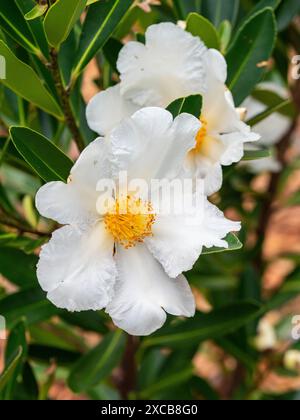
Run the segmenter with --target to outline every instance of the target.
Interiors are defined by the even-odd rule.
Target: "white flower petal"
[[[193,146],[195,142],[195,137],[200,127],[200,122],[194,116],[187,114],[182,114],[173,121],[172,115],[167,111],[161,108],[145,108],[136,112],[131,118],[124,121],[112,132],[110,138],[111,142],[113,171],[116,177],[120,171],[127,170],[129,179],[141,178],[149,182],[152,179],[172,178],[176,177],[182,167],[186,154]]]
[[[126,100],[120,93],[120,84],[117,85],[99,93],[94,96],[89,103],[86,110],[86,116],[89,127],[100,135],[105,136],[119,123],[124,119],[132,115],[139,107],[135,105],[130,101]]]
[[[220,52],[215,49],[208,49],[204,57],[206,68],[206,75],[207,79],[212,80],[212,84],[213,83],[217,80],[222,83],[225,84],[227,79],[227,65],[226,61],[224,57]]]
[[[193,316],[195,311],[195,302],[189,286],[185,278],[181,276],[176,279],[170,279],[165,273],[160,265],[152,256],[144,244],[140,244],[135,247],[129,249],[125,249],[121,247],[117,249],[117,262],[119,277],[116,283],[115,294],[112,300],[106,309],[116,325],[133,335],[149,335],[161,327],[164,323],[166,319],[166,315],[165,311],[173,315],[182,316]]]
[[[40,256],[37,272],[38,279],[41,286],[47,293],[47,297],[52,303],[60,308],[64,308],[70,311],[95,310],[99,310],[106,306],[113,296],[113,288],[116,275],[116,269],[113,257],[113,241],[106,231],[103,222],[98,224],[85,230],[70,226],[66,226],[54,232],[52,238],[49,243],[43,246]]]
[[[36,206],[40,214],[61,224],[82,224],[91,223],[97,219],[96,204],[98,194],[96,190],[97,182],[102,178],[108,178],[110,174],[107,157],[107,146],[103,139],[97,139],[84,150],[75,164],[71,171],[70,180],[68,184],[61,182],[52,182],[44,185],[38,192],[36,196]]]
[[[204,63],[203,59],[206,49],[204,45],[199,39],[186,32],[176,25],[172,23],[162,23],[148,27],[146,33],[146,45],[135,42],[130,42],[121,50],[118,61],[118,68],[121,74],[121,93],[131,100],[141,106],[160,106],[165,107],[176,99],[203,92],[204,88]]]
[[[205,215],[203,221],[203,228],[202,233],[203,245],[208,248],[215,247],[223,247],[227,248],[228,246],[227,242],[223,239],[227,236],[227,234],[233,231],[238,231],[242,228],[240,222],[235,222],[230,220],[225,217],[223,213],[215,206],[208,201],[206,201],[205,208]]]

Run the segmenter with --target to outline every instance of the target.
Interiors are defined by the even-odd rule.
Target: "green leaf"
[[[62,311],[55,307],[46,299],[44,294],[40,287],[35,288],[29,288],[7,296],[0,300],[0,312],[6,319],[8,326],[10,326],[20,319],[25,319],[26,324],[29,325],[42,321],[60,313]]]
[[[240,0],[202,0],[202,14],[207,17],[217,28],[223,20],[229,20],[234,27],[238,13]]]
[[[262,118],[263,114],[266,113],[266,119],[268,113],[278,112],[282,115],[293,119],[296,115],[295,104],[294,106],[293,101],[282,97],[275,92],[258,87],[253,91],[252,96],[253,98],[258,101],[265,105],[267,109],[257,116],[253,117],[258,119]],[[246,123],[249,124],[249,121]]]
[[[287,28],[292,19],[299,13],[300,13],[300,5],[299,0],[283,0],[278,10],[277,16],[278,28],[281,31]]]
[[[105,44],[116,28],[125,13],[134,2],[131,0],[107,0],[109,1],[96,3],[90,6],[84,23],[83,28],[72,74],[72,79],[76,79],[89,62]]]
[[[176,17],[181,20],[186,20],[187,15],[192,12],[195,12],[200,13],[201,11],[201,6],[202,0],[175,0],[173,1],[174,5],[174,8],[176,13]]]
[[[158,346],[164,346],[185,348],[191,345],[198,344],[202,341],[221,337],[240,328],[257,317],[260,312],[260,306],[255,303],[244,301],[232,304],[228,306],[217,309],[207,314],[197,313],[194,318],[183,321],[179,321],[175,324],[164,327],[158,332],[149,337],[145,338],[142,344],[143,347]]]
[[[87,0],[57,0],[49,9],[46,15],[44,22],[44,27],[47,39],[50,45],[57,49],[67,38],[75,24],[77,22],[85,8]]]
[[[28,24],[14,0],[7,1],[1,1],[0,8],[0,27],[12,37],[15,41],[26,49],[30,52],[34,54],[41,55],[40,51],[36,44]]]
[[[79,392],[86,391],[97,385],[107,377],[118,363],[121,357],[125,347],[125,334],[120,330],[108,334],[99,345],[79,359],[72,369],[68,379],[68,383],[71,389],[75,392]]]
[[[231,39],[232,32],[232,28],[231,24],[228,20],[224,20],[220,25],[219,30],[220,47],[220,51],[225,55],[226,51]]]
[[[228,248],[217,248],[219,247],[204,248],[202,252],[202,255],[212,254],[222,252],[235,251],[240,249],[244,246],[243,245],[235,234],[231,233],[229,233],[225,239],[225,240],[228,244]]]
[[[4,398],[9,400],[13,398],[14,391],[17,384],[16,382],[18,377],[22,371],[23,365],[26,359],[27,353],[26,328],[22,319],[21,321],[17,323],[11,331],[8,339],[5,351],[5,362],[6,366],[9,366],[15,358],[19,351],[19,348],[22,348],[22,356],[19,360],[18,364],[5,390],[4,394]]]
[[[0,377],[0,392],[2,392],[6,386],[13,377],[15,372],[18,367],[23,352],[22,347],[19,347],[17,352],[15,356],[8,366],[6,367],[4,371]]]
[[[183,113],[188,113],[193,115],[197,118],[200,118],[202,107],[202,97],[199,95],[193,95],[185,98],[181,98],[174,101],[169,105],[167,109],[173,116],[173,118],[175,118],[179,115]]]
[[[35,43],[41,51],[44,57],[48,60],[50,59],[48,43],[44,31],[42,19],[38,18],[33,20],[27,21],[25,20],[26,24],[28,27],[31,33]],[[14,0],[25,19],[25,15],[33,8],[35,4],[35,0]],[[40,58],[44,58],[39,54]],[[36,59],[36,57],[33,58]]]
[[[7,244],[4,248],[3,243],[3,237],[1,241],[1,234],[0,239],[0,273],[6,278],[13,283],[22,288],[35,285],[37,281],[35,272],[38,259],[35,255],[26,255],[22,250],[7,247]],[[6,240],[10,240],[7,237]],[[16,261],[18,262],[16,265]]]
[[[45,137],[38,133],[28,128],[22,127],[11,127],[10,132],[14,145],[27,162],[44,181],[49,182],[58,180],[62,181],[66,181],[70,173],[73,163],[66,155]]]
[[[293,106],[293,104],[292,100],[288,99],[289,100],[284,100],[281,102],[269,108],[247,121],[247,124],[251,126],[252,127],[264,120],[274,113],[278,112],[279,113],[284,112],[282,113],[290,112],[290,111]]]
[[[148,400],[154,395],[159,392],[164,391],[168,389],[172,389],[183,383],[185,383],[193,376],[193,372],[194,368],[192,366],[184,369],[180,369],[176,372],[162,378],[158,381],[152,385],[145,389],[138,394],[140,399]]]
[[[186,30],[192,34],[192,35],[197,36],[201,39],[208,48],[220,49],[220,43],[218,33],[216,29],[210,21],[204,17],[196,13],[190,13],[187,19],[187,25]]]
[[[18,59],[2,40],[0,43],[0,54],[6,59],[6,79],[1,79],[1,83],[9,88],[17,94],[50,114],[60,119],[63,119],[63,115],[59,106],[49,92],[44,86],[40,79],[31,67]]]
[[[247,20],[240,30],[235,42],[232,45],[227,55],[228,71],[228,78],[227,82],[230,90],[232,91],[236,105],[240,105],[245,98],[249,95],[264,73],[264,69],[260,67],[260,63],[267,61],[270,57],[274,47],[276,36],[276,24],[274,14],[271,8],[266,8]]]
[[[248,150],[245,150],[244,153],[244,157],[243,155],[242,161],[250,161],[254,160],[267,158],[272,156],[272,151],[273,150],[265,148],[267,149]]]
[[[25,19],[28,20],[33,20],[44,15],[48,8],[48,6],[47,4],[41,5],[43,4],[36,4],[30,11],[25,14]]]

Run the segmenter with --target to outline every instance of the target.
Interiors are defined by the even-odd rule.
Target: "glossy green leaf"
[[[76,363],[71,371],[68,381],[69,385],[73,391],[78,392],[86,391],[97,385],[107,377],[119,362],[125,347],[125,341],[126,343],[125,334],[120,330],[108,334],[99,345],[86,354]]]
[[[299,0],[283,0],[278,10],[277,17],[278,25],[278,29],[281,31],[285,29],[296,15],[300,13],[300,4]]]
[[[143,347],[157,346],[184,347],[199,343],[207,339],[211,339],[221,337],[240,328],[257,317],[260,312],[260,306],[251,302],[240,302],[215,310],[207,314],[197,313],[194,318],[183,321],[179,321],[175,324],[164,327],[156,333],[149,337],[145,338],[142,344]]]
[[[19,8],[14,0],[10,0],[8,1],[1,1],[0,6],[0,27],[6,32],[18,43],[30,52],[34,54],[40,55],[40,51],[36,44],[33,36],[29,26]]]
[[[14,0],[22,14],[31,33],[35,43],[42,53],[45,59],[48,60],[50,59],[49,53],[49,49],[48,45],[43,26],[42,18],[37,18],[33,20],[26,20],[25,17],[26,14],[31,11],[36,4],[35,0]],[[44,58],[39,54],[38,54],[39,58]]]
[[[1,83],[9,88],[18,95],[42,109],[50,114],[55,116],[60,119],[63,119],[63,115],[61,109],[32,68],[17,58],[4,42],[0,40],[0,54],[6,59],[6,79],[1,79]]]
[[[264,62],[269,59],[273,51],[276,35],[276,24],[274,14],[272,8],[266,8],[247,20],[241,29],[235,41],[232,45],[227,55],[228,71],[228,78],[227,83],[234,96],[236,105],[240,105],[245,98],[249,95],[264,73],[264,68],[260,67],[260,63]]]
[[[14,392],[17,382],[18,377],[22,371],[23,365],[26,360],[27,354],[27,350],[26,329],[23,319],[14,326],[9,335],[5,351],[5,363],[7,367],[14,361],[16,356],[19,352],[20,347],[22,350],[22,355],[18,362],[18,364],[15,369],[11,378],[5,390],[4,394],[4,398],[9,400],[13,398]]]
[[[0,312],[6,319],[8,326],[9,327],[20,319],[24,319],[28,325],[42,321],[60,313],[62,311],[55,307],[46,299],[45,295],[41,289],[38,287],[36,288],[31,288],[20,291],[7,296],[0,300]]]
[[[58,49],[59,47],[67,38],[75,24],[77,22],[85,8],[87,0],[57,0],[49,9],[47,13],[44,21],[44,25],[45,31],[49,44]]]
[[[244,155],[242,159],[244,161],[250,161],[254,160],[267,158],[272,156],[272,150],[267,148],[265,149],[249,150],[245,150]]]
[[[231,39],[232,32],[232,28],[231,24],[228,20],[224,20],[220,25],[219,29],[220,49],[221,53],[225,55],[226,51]]]
[[[19,249],[9,248],[3,237],[2,239],[0,234],[0,273],[2,275],[13,283],[22,288],[35,285],[37,281],[35,272],[38,259],[35,255],[26,255],[23,251]],[[6,242],[13,239],[7,237]],[[18,264],[15,264],[17,260]]]
[[[30,11],[25,14],[25,19],[28,20],[33,20],[44,15],[48,8],[48,5],[46,4],[36,4]]]
[[[283,113],[290,112],[290,111],[293,107],[293,103],[289,98],[288,100],[284,100],[281,102],[269,108],[247,121],[247,124],[253,127],[254,126],[267,118],[271,115],[275,113]]]
[[[201,13],[201,6],[202,0],[174,0],[173,2],[176,15],[177,18],[181,20],[185,20],[189,13],[194,12]]]
[[[2,392],[9,382],[12,379],[15,372],[18,367],[23,352],[22,347],[19,347],[17,352],[15,356],[11,362],[5,369],[3,373],[1,374],[0,379],[0,392]]]
[[[145,400],[149,400],[153,396],[160,392],[164,391],[168,389],[172,389],[183,383],[186,383],[193,375],[194,368],[191,366],[181,370],[180,368],[176,372],[162,378],[160,380],[146,388],[139,393],[139,398]]]
[[[204,248],[202,252],[202,255],[212,254],[222,252],[235,251],[240,249],[244,246],[243,245],[235,234],[231,233],[229,233],[225,239],[228,244],[228,248],[220,248],[216,247],[208,248]]]
[[[79,45],[71,78],[76,79],[78,76],[90,61],[104,45],[118,25],[122,17],[133,3],[133,0],[110,0],[103,2],[98,2],[90,6],[85,20]]]
[[[239,9],[240,0],[202,0],[202,9],[201,13],[206,17],[217,27],[218,27],[223,20],[228,20],[234,25],[236,21]]]
[[[66,155],[45,137],[38,133],[28,128],[22,127],[11,127],[10,133],[15,146],[19,152],[24,158],[28,164],[32,167],[39,176],[47,182],[59,180],[62,181],[66,181],[70,173],[73,163]]]
[[[167,109],[173,116],[173,118],[175,118],[179,115],[183,113],[188,113],[193,115],[197,118],[199,118],[201,114],[202,106],[202,97],[199,95],[193,95],[185,98],[181,98],[174,101],[169,105]]]
[[[192,34],[192,35],[197,36],[203,41],[207,48],[220,49],[220,43],[218,33],[216,29],[210,21],[204,17],[196,13],[190,13],[187,19],[187,25],[186,30]]]

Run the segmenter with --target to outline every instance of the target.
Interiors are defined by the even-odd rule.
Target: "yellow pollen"
[[[155,220],[151,203],[131,196],[127,196],[119,200],[117,199],[111,211],[110,211],[104,216],[105,228],[111,233],[114,238],[115,242],[120,244],[126,248],[126,249],[134,246],[138,243],[143,242],[146,237],[152,236],[152,226]]]
[[[201,120],[202,125],[196,136],[196,140],[195,151],[200,152],[203,144],[203,142],[207,134],[207,122],[204,118],[200,117],[200,122]]]

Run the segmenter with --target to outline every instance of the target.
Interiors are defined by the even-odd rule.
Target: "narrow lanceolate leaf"
[[[267,158],[272,156],[272,150],[267,148],[265,149],[249,150],[245,150],[244,155],[242,159],[244,161],[249,161],[254,160]]]
[[[0,4],[0,27],[13,38],[16,42],[22,46],[30,52],[36,54],[40,53],[39,49],[36,44],[33,36],[30,30],[29,26],[20,10],[14,0],[6,1],[2,0]]]
[[[201,0],[201,13],[206,17],[207,17],[217,28],[223,20],[227,20],[231,22],[234,27],[236,20],[238,15],[240,0]]]
[[[48,5],[46,4],[44,5],[36,4],[30,11],[25,14],[25,19],[28,20],[33,20],[39,17],[44,15],[48,8]]]
[[[253,127],[254,126],[260,122],[264,120],[274,113],[283,113],[288,110],[290,110],[293,103],[290,99],[282,101],[282,102],[268,108],[264,111],[258,114],[249,120],[248,119],[247,124]]]
[[[98,346],[86,354],[76,363],[71,371],[68,381],[69,385],[73,391],[78,392],[86,391],[97,385],[107,377],[118,363],[123,353],[125,346],[125,334],[120,330],[107,334]]]
[[[229,233],[225,239],[228,244],[228,248],[220,248],[216,247],[208,248],[204,248],[202,253],[203,255],[217,253],[227,251],[235,251],[240,249],[244,246],[243,245],[235,234],[231,233]]]
[[[16,148],[25,160],[44,181],[48,182],[60,180],[61,181],[66,181],[70,173],[73,163],[67,156],[44,136],[28,128],[22,127],[11,127],[10,132],[13,142]]]
[[[216,29],[210,21],[204,17],[196,13],[190,13],[187,20],[187,25],[186,30],[192,34],[192,35],[197,36],[201,39],[208,48],[220,49],[220,43],[218,33]]]
[[[228,71],[228,78],[227,83],[234,96],[236,105],[240,105],[243,100],[249,95],[255,86],[260,80],[263,75],[266,63],[270,57],[273,50],[276,37],[276,22],[272,8],[266,8],[247,20],[241,29],[238,36],[232,45],[227,55]]]
[[[76,79],[78,76],[89,62],[105,44],[116,28],[124,15],[133,3],[133,0],[110,0],[103,2],[97,2],[90,6],[85,20],[79,45],[71,78]]]
[[[175,118],[179,115],[183,113],[188,113],[193,115],[197,118],[200,118],[202,107],[202,99],[201,95],[193,95],[185,98],[181,98],[174,101],[169,105],[167,109],[173,116]]]
[[[31,67],[18,59],[3,41],[0,41],[0,56],[4,57],[6,64],[6,78],[1,80],[2,83],[13,91],[18,95],[50,114],[60,119],[63,119],[63,115],[59,106]]]
[[[22,288],[30,286],[34,286],[37,282],[36,275],[36,267],[38,260],[37,256],[33,255],[28,255],[20,249],[10,248],[9,245],[10,241],[13,241],[14,234],[6,234],[6,243],[5,240],[5,236],[3,239],[4,234],[0,234],[0,274],[6,278],[12,283]],[[14,263],[18,260],[18,264]],[[16,235],[14,240],[17,240]]]
[[[236,330],[256,318],[260,312],[260,306],[255,303],[243,301],[213,311],[207,314],[197,313],[195,317],[184,321],[180,321],[174,325],[170,325],[162,328],[159,332],[145,339],[142,344],[143,347],[158,346],[168,346],[173,348],[177,348],[181,347],[186,348],[190,345],[198,344],[203,340],[221,337]]]
[[[50,8],[47,13],[44,21],[44,25],[45,31],[49,44],[56,48],[58,48],[67,38],[75,24],[77,22],[85,8],[87,0],[57,0]]]
[[[0,312],[6,319],[8,327],[16,323],[16,321],[23,319],[26,325],[31,325],[50,318],[55,315],[57,315],[62,311],[53,305],[47,300],[43,291],[38,287],[26,289],[16,293],[7,296],[0,300]]]
[[[15,372],[18,367],[23,352],[22,347],[19,347],[15,356],[11,362],[6,368],[0,377],[0,392],[2,392],[11,379],[12,379]]]

